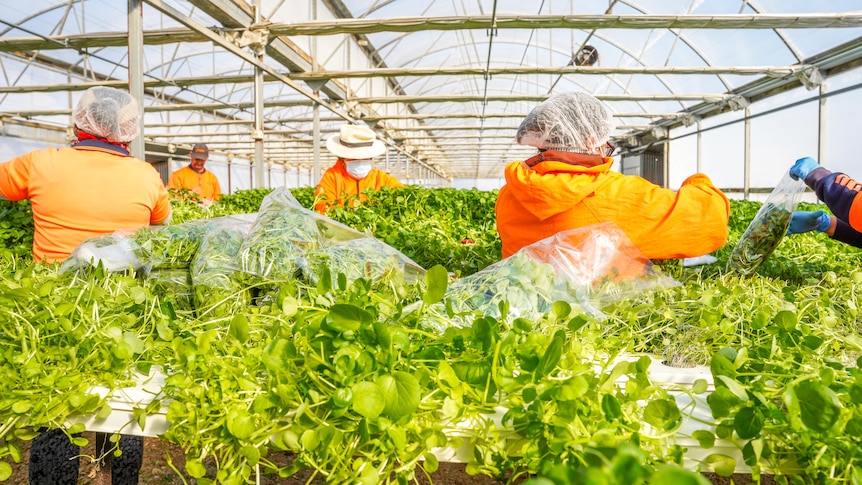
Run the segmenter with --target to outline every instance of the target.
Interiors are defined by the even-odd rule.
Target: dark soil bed
[[[180,485],[184,483],[168,463],[168,456],[176,468],[184,473],[184,455],[181,448],[171,444],[167,444],[156,438],[145,438],[143,464],[139,477],[139,485]],[[429,482],[425,477],[418,477],[415,485],[504,485],[506,482],[483,476],[470,476],[465,471],[465,465],[461,463],[440,463],[439,469],[431,477],[433,481]],[[326,482],[322,479],[314,479],[309,483],[310,473],[301,473],[289,478],[281,478],[264,475],[260,481],[260,485],[304,485],[308,483],[320,484]],[[13,475],[6,483],[14,485],[23,485],[28,483],[27,464],[29,449],[25,447],[22,463],[13,465]],[[78,484],[96,485],[96,465],[87,458],[82,457]],[[751,482],[750,475],[734,475],[730,477],[722,477],[712,474],[704,474],[715,484],[732,484],[743,485]],[[81,451],[85,457],[94,455],[94,433],[84,433],[90,444]],[[274,462],[285,465],[290,463],[291,457],[289,453],[278,453],[269,456]],[[771,485],[776,483],[767,477],[761,480],[762,485]],[[194,484],[195,480],[184,474],[186,483]],[[526,478],[514,482],[522,483]]]

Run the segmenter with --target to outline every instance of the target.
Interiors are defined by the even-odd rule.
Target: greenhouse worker
[[[34,225],[33,257],[38,261],[53,262],[65,259],[85,239],[111,233],[118,229],[132,228],[167,222],[172,214],[168,194],[157,171],[149,163],[130,157],[128,143],[138,135],[140,112],[138,102],[128,93],[108,87],[92,87],[85,92],[71,114],[76,138],[71,147],[40,149],[0,164],[0,197],[14,201],[25,199],[31,200]],[[56,429],[39,435],[32,441],[29,465],[29,479],[31,484],[77,484],[80,451],[61,430]],[[113,464],[114,483],[136,483],[143,456],[143,438],[123,435],[119,443],[123,453]]]
[[[835,215],[831,216],[821,211],[796,211],[792,213],[788,234],[798,234],[813,231],[824,232],[833,239],[856,247],[862,247],[862,195],[862,183],[855,181],[842,172],[832,172],[822,167],[812,157],[798,159],[790,170],[791,178],[804,181]]]
[[[366,126],[349,124],[341,127],[338,133],[331,135],[326,142],[327,149],[338,158],[335,164],[325,171],[315,191],[318,201],[315,205],[315,209],[322,214],[330,207],[342,207],[349,198],[357,198],[360,202],[368,199],[363,192],[369,189],[378,190],[382,187],[404,187],[395,177],[373,167],[373,158],[386,152],[386,147],[376,136],[375,132]]]
[[[508,164],[505,169],[505,185],[500,189],[496,206],[497,227],[502,243],[502,257],[509,257],[523,247],[562,231],[603,222],[615,222],[647,259],[689,258],[708,254],[726,243],[728,233],[729,201],[705,174],[695,174],[687,178],[677,192],[658,186],[642,178],[611,171],[613,146],[608,142],[613,125],[611,112],[600,100],[587,93],[571,92],[553,95],[531,111],[521,123],[516,136],[517,143],[538,148],[538,153],[529,159]]]
[[[204,168],[209,156],[208,147],[203,143],[196,143],[190,153],[190,164],[172,173],[169,178],[167,186],[170,189],[180,190],[185,189],[200,196],[204,205],[208,206],[220,199],[222,195],[218,178],[214,173]]]

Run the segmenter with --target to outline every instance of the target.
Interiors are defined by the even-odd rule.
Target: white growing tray
[[[705,397],[715,389],[710,369],[705,366],[678,368],[665,365],[657,358],[647,355],[652,360],[648,372],[651,381],[668,389],[675,397],[683,415],[682,424],[671,441],[686,448],[685,459],[687,467],[697,467],[709,454],[721,454],[736,459],[736,473],[748,473],[752,470],[742,460],[741,446],[732,441],[717,439],[713,447],[702,448],[699,442],[691,436],[697,430],[715,431],[714,422]],[[88,431],[156,437],[166,432],[169,424],[166,418],[167,403],[163,401],[159,411],[147,415],[144,430],[137,425],[132,409],[146,407],[159,396],[165,377],[158,368],[153,367],[150,376],[140,376],[135,386],[114,390],[108,401],[113,411],[106,419],[98,419],[94,416],[87,416],[70,419],[69,424],[83,423]],[[471,430],[477,422],[466,420],[451,427],[447,433],[450,437],[463,439],[460,447],[446,447],[433,449],[432,453],[442,462],[468,462],[473,456],[473,446],[470,442]],[[705,380],[708,385],[706,393],[693,397],[683,390],[693,385],[699,379]],[[477,418],[495,421],[497,428],[502,428],[501,420],[506,410],[499,407],[495,413]],[[635,361],[643,355],[628,354],[617,359]],[[104,397],[110,393],[107,388],[97,387],[92,390]],[[618,379],[618,384],[624,383],[626,376]]]

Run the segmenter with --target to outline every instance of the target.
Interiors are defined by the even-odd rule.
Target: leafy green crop
[[[682,415],[676,397],[682,391],[709,402],[713,420],[696,433],[704,448],[723,439],[738,443],[756,481],[768,472],[789,483],[853,483],[860,479],[860,391],[862,252],[813,233],[784,238],[760,270],[746,277],[725,272],[729,253],[761,205],[732,201],[729,244],[716,252],[718,264],[688,269],[667,261],[662,266],[683,285],[629,296],[602,307],[604,320],[590,318],[569,295],[547,294],[550,277],[541,266],[525,265],[510,273],[477,274],[500,254],[493,223],[493,193],[408,188],[374,193],[366,205],[331,214],[360,232],[373,234],[430,270],[419,284],[382,284],[393,267],[382,253],[363,262],[352,252],[324,253],[317,283],[293,275],[274,282],[266,298],[250,298],[261,283],[238,276],[236,259],[244,231],[218,230],[197,237],[157,237],[156,244],[169,261],[188,265],[196,311],[186,311],[160,284],[126,272],[59,272],[59,266],[32,263],[28,246],[20,258],[0,251],[0,382],[5,383],[0,408],[0,479],[10,462],[22,460],[21,443],[41,427],[67,427],[74,416],[110,413],[104,398],[91,390],[97,385],[113,391],[158,368],[168,380],[153,405],[134,411],[139,423],[165,404],[171,426],[163,437],[186,451],[186,471],[202,483],[244,483],[258,472],[285,478],[305,469],[328,483],[403,483],[436,469],[440,447],[472,446],[467,471],[516,481],[528,473],[541,483],[702,483],[696,469],[682,469],[684,450],[672,440]],[[703,385],[671,392],[650,381],[647,357],[620,361],[620,354],[647,352],[678,365],[710,365],[717,388],[705,398]],[[356,237],[339,226],[277,218],[273,228],[296,237],[322,232],[343,242]],[[715,452],[700,468],[725,473],[734,468],[729,458]],[[481,279],[481,286],[459,285],[438,262]],[[274,450],[293,453],[293,465],[281,468],[269,457]],[[429,332],[424,322],[430,318],[446,324],[443,332]],[[510,310],[526,303],[532,310],[517,315]]]

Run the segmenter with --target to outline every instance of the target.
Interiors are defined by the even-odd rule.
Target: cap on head
[[[190,158],[200,160],[206,160],[209,155],[207,144],[202,143],[195,144],[190,152]]]
[[[95,86],[85,91],[72,113],[74,126],[79,130],[112,142],[129,142],[137,136],[140,117],[140,110],[138,101],[128,93],[117,89],[101,86]]]
[[[340,128],[339,133],[334,134],[329,137],[326,142],[327,149],[333,154],[341,158],[350,159],[363,159],[372,158],[385,153],[386,148],[383,142],[377,139],[374,131],[364,125],[345,125]]]
[[[543,149],[588,153],[605,144],[609,139],[614,126],[612,112],[599,100],[590,94],[579,92],[568,92],[551,96],[532,110],[522,122],[517,132],[516,139],[517,143]]]

